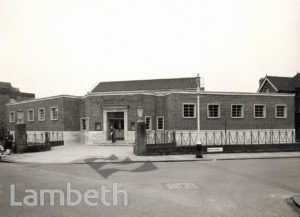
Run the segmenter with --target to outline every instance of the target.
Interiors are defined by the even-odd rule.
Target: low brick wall
[[[213,153],[211,154],[219,153],[217,152],[207,152],[207,148],[214,148],[221,147],[223,148],[223,152],[219,152],[220,153],[244,153],[267,152],[275,152],[296,151],[300,151],[300,143],[287,143],[285,144],[275,144],[253,145],[234,145],[212,146],[202,146],[202,150],[204,154],[208,154]],[[146,150],[146,155],[152,156],[153,155],[173,155],[192,154],[196,154],[196,146],[175,146],[171,144],[166,144],[148,145],[147,143]]]
[[[51,150],[51,145],[50,143],[46,144],[43,143],[39,144],[31,144],[33,145],[28,144],[26,148],[26,152],[38,152],[47,151]]]

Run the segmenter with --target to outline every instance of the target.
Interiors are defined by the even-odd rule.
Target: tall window
[[[196,117],[195,112],[195,104],[183,104],[183,117],[186,118],[192,118]]]
[[[231,117],[234,118],[243,118],[244,114],[243,107],[243,105],[232,105],[231,112]]]
[[[81,118],[81,130],[86,130],[86,119],[85,118]]]
[[[14,113],[13,111],[9,113],[9,121],[11,122],[15,122],[15,111]]]
[[[219,118],[220,116],[220,105],[216,104],[209,104],[208,107],[208,118]]]
[[[257,118],[265,118],[266,116],[266,109],[265,105],[254,105],[254,117]]]
[[[164,117],[160,116],[161,117],[157,117],[157,130],[164,130]]]
[[[56,107],[51,107],[50,112],[51,121],[52,120],[58,120],[58,108]]]
[[[152,120],[151,116],[145,116],[145,126],[146,130],[151,130],[152,128]]]
[[[29,121],[34,121],[34,111],[35,110],[32,109],[28,110],[27,116],[28,114],[27,119]]]
[[[45,119],[45,108],[40,108],[38,111],[38,115],[39,121],[44,121]]]
[[[276,105],[275,108],[276,108],[275,111],[276,118],[286,118],[287,116],[287,106],[285,105]]]

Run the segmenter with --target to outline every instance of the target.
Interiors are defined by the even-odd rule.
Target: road
[[[300,158],[292,158],[288,159],[232,160],[219,161],[132,163],[98,163],[91,159],[88,164],[71,164],[49,165],[5,163],[0,163],[0,216],[73,216],[126,216],[130,217],[137,216],[181,216],[273,216],[292,216],[299,217],[300,213],[298,209],[290,203],[289,198],[300,193]],[[104,187],[111,190],[115,182],[120,191],[116,198],[118,204],[113,206],[114,195],[107,192],[104,204],[101,198],[93,198],[88,201],[99,204],[90,207],[83,199],[77,206],[67,206],[66,198],[68,182],[72,190],[77,189],[83,195],[89,190],[97,191],[100,195]],[[54,207],[50,203],[50,197],[45,197],[44,206],[39,205],[41,196],[37,198],[37,206],[28,206],[24,204],[24,197],[31,195],[25,189],[32,189],[39,194],[42,189],[58,189],[64,192],[64,204],[60,205],[61,199],[59,195],[55,195]],[[15,197],[13,201],[22,203],[22,206],[11,206],[11,196],[12,192]],[[76,201],[77,197],[73,194],[70,200]],[[11,190],[11,185],[15,185],[15,191]],[[128,206],[124,205],[128,198]],[[34,205],[32,197],[30,201]]]

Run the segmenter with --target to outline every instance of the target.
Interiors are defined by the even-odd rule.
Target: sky
[[[205,89],[211,91],[257,92],[259,79],[267,74],[277,76],[293,76],[300,71],[300,0],[0,0],[0,81],[10,82],[22,91],[35,93],[37,98],[63,94],[84,95],[99,82],[108,81],[192,77],[198,74],[204,79]]]

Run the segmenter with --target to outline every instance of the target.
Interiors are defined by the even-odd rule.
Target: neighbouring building
[[[7,104],[9,129],[13,131],[15,123],[20,122],[26,123],[28,133],[38,133],[48,131],[52,132],[63,131],[65,141],[76,141],[91,145],[110,143],[110,126],[115,127],[117,134],[117,140],[122,140],[122,144],[130,144],[134,142],[135,136],[135,125],[138,118],[137,111],[138,107],[143,108],[143,115],[148,133],[165,131],[188,132],[196,133],[197,125],[196,110],[197,84],[195,78],[177,78],[175,79],[164,79],[110,82],[100,82],[92,91],[81,97],[63,95],[19,102],[12,102]],[[294,122],[295,116],[294,109],[295,93],[244,93],[210,92],[203,89],[201,93],[200,113],[201,133],[240,132],[261,131],[262,133],[268,131],[294,132],[295,127]],[[19,121],[16,117],[17,113],[22,114]]]
[[[5,82],[0,82],[0,140],[3,140],[5,132],[6,132],[7,128],[7,109],[6,104],[10,102],[16,102],[24,100],[33,99],[35,98],[35,95],[30,93],[26,93],[20,92],[21,91],[17,88],[12,87],[11,83]]]
[[[260,79],[258,93],[290,93],[294,94],[295,98],[295,108],[294,112],[295,120],[294,120],[296,132],[296,139],[300,141],[300,75],[298,72],[295,76],[291,77],[286,77],[270,76],[266,75],[265,77]]]

